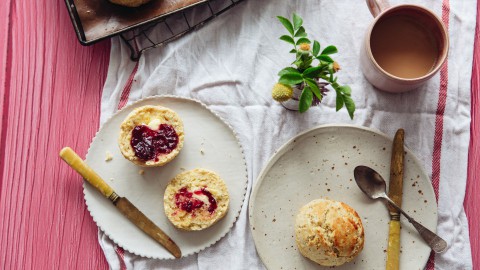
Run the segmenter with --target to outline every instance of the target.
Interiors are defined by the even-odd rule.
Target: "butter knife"
[[[120,212],[145,233],[154,239],[170,252],[175,258],[181,258],[181,251],[174,241],[149,219],[126,198],[122,197],[115,193],[113,189],[69,147],[65,147],[60,152],[60,157],[94,187],[113,203]]]
[[[394,138],[392,149],[390,172],[390,178],[388,194],[392,201],[400,207],[402,203],[403,187],[404,156],[404,129],[398,129]],[[387,255],[386,270],[399,270],[400,242],[400,212],[389,204],[388,207],[390,215],[388,244],[387,249]]]

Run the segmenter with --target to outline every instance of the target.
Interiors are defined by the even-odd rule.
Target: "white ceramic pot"
[[[289,110],[293,110],[298,111],[299,109],[299,102],[302,91],[300,88],[300,85],[296,85],[292,87],[293,91],[293,95],[292,98],[287,101],[283,102],[281,102],[282,106]]]

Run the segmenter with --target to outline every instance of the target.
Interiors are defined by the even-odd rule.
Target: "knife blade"
[[[92,169],[69,147],[65,147],[60,152],[60,157],[94,187],[113,203],[120,212],[145,233],[154,239],[164,247],[176,258],[181,258],[181,251],[174,241],[149,219],[126,198],[120,196]]]
[[[388,195],[400,208],[402,203],[403,187],[404,157],[404,129],[398,129],[394,138],[392,149],[390,173],[390,178]],[[400,212],[389,204],[388,207],[390,216],[389,229],[389,234],[387,250],[386,270],[399,270],[400,242]]]

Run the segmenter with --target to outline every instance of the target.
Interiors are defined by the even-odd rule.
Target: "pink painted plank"
[[[1,92],[2,130],[0,143],[0,269],[108,269],[106,261],[97,241],[97,229],[84,204],[80,177],[58,159],[58,152],[63,146],[70,145],[84,156],[91,140],[98,128],[101,92],[107,71],[110,43],[105,42],[92,47],[82,47],[77,41],[63,1],[59,0],[35,1],[36,0],[18,1],[9,1],[0,1],[0,29],[4,34],[0,40],[1,78],[2,82]]]
[[[479,18],[480,14],[480,2],[477,2],[477,17],[475,38],[474,53],[471,87],[471,136],[469,148],[469,155],[466,193],[464,205],[469,224],[470,240],[471,244],[474,269],[480,268],[480,194],[480,110],[479,108],[480,104],[480,22]]]
[[[5,91],[4,93],[6,79],[7,75],[7,66],[9,65],[8,42],[8,38],[0,38],[0,92],[1,96],[0,97],[4,97]],[[9,35],[9,20],[11,1],[7,0],[5,1],[0,1],[0,33],[4,33],[5,37]],[[2,124],[0,127],[0,149],[2,149],[1,143],[4,136],[5,130]],[[0,98],[0,112],[3,112],[4,102],[5,98]],[[0,176],[2,173],[1,164],[0,166]],[[0,122],[4,117],[3,113]],[[1,185],[1,177],[0,179],[0,187]]]

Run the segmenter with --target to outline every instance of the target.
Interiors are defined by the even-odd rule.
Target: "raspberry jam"
[[[138,158],[146,161],[149,160],[153,160],[158,161],[158,155],[163,154],[167,154],[174,150],[178,143],[178,136],[174,128],[170,125],[165,124],[161,124],[158,130],[151,130],[148,126],[144,125],[137,126],[132,130],[131,146],[133,147],[135,154]]]
[[[209,202],[208,211],[211,213],[213,213],[217,207],[217,203],[215,199],[211,193],[204,187],[200,189],[193,192],[188,191],[186,187],[182,187],[175,195],[175,202],[177,207],[189,213],[196,209],[201,208],[204,204],[204,202],[194,197],[193,198],[193,194],[199,195],[203,195],[207,197]]]

